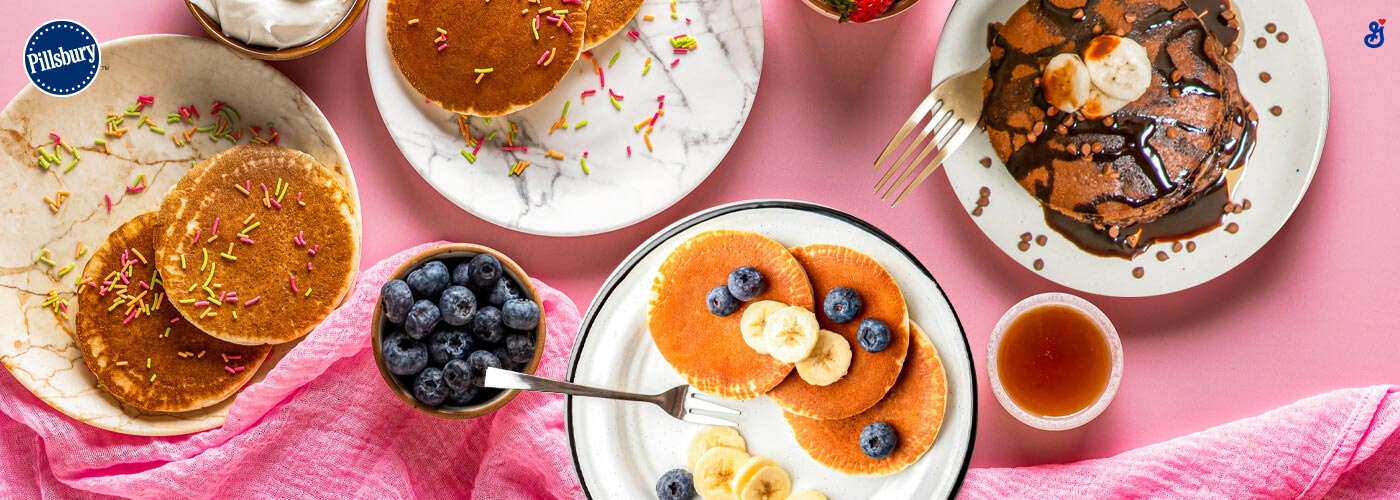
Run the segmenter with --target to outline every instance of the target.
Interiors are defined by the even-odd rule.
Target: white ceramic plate
[[[638,16],[620,33],[593,50],[610,87],[623,97],[621,111],[614,109],[588,61],[580,59],[556,89],[536,105],[486,124],[477,117],[470,121],[475,135],[494,129],[502,139],[510,121],[518,126],[528,154],[504,153],[488,142],[471,165],[460,153],[465,146],[453,114],[429,103],[400,76],[386,39],[386,0],[373,0],[367,17],[366,50],[370,80],[378,108],[394,141],[415,170],[439,192],[460,207],[492,223],[527,233],[560,236],[590,235],[625,227],[650,217],[679,201],[711,173],[732,146],[747,118],[758,87],[763,57],[762,7],[757,0],[681,0],[676,4],[680,20],[670,19],[669,0],[646,0]],[[661,94],[666,95],[664,112],[650,137],[656,149],[652,153],[632,125],[653,115]],[[698,39],[698,48],[688,54],[674,55],[668,39],[683,32]],[[548,133],[569,100],[568,123],[588,120],[586,127]],[[508,167],[518,159],[533,163],[520,177],[507,176]],[[585,176],[579,159],[586,150],[591,174]],[[544,157],[549,148],[567,156],[561,160]],[[640,29],[642,40],[634,42],[624,32]],[[581,92],[594,88],[599,93],[580,102]],[[642,76],[643,61],[652,56],[651,71]],[[622,54],[611,68],[607,64],[618,50]],[[639,19],[648,13],[656,18],[652,23]]]
[[[152,414],[122,405],[97,386],[97,380],[86,368],[72,337],[73,321],[62,321],[41,305],[51,288],[74,306],[75,283],[92,253],[74,259],[79,240],[95,251],[111,231],[136,216],[159,208],[164,193],[196,162],[233,145],[227,141],[211,142],[205,134],[196,134],[189,146],[176,147],[169,136],[135,128],[134,119],[127,119],[128,133],[120,139],[107,138],[112,154],[107,156],[92,140],[102,136],[106,112],[122,112],[142,94],[156,97],[149,116],[173,135],[185,127],[165,124],[165,115],[181,105],[195,105],[208,124],[210,107],[215,100],[227,102],[240,112],[244,125],[272,124],[278,129],[281,145],[305,151],[337,175],[359,207],[353,172],[336,135],[317,107],[294,83],[265,63],[238,54],[210,40],[176,35],[147,35],[101,43],[103,67],[91,87],[74,97],[48,97],[30,84],[1,111],[0,177],[8,181],[0,208],[0,304],[0,361],[31,392],[58,410],[84,423],[125,434],[170,435],[191,433],[221,426],[235,397],[203,410],[174,414]],[[80,150],[82,161],[66,174],[59,167],[44,171],[36,167],[35,146],[51,143],[48,133],[55,132]],[[57,213],[52,213],[41,197],[54,195],[58,189],[73,193]],[[250,384],[257,383],[293,344],[279,345]],[[123,190],[139,174],[145,174],[150,186],[145,192],[130,195]],[[35,263],[34,258],[43,247],[50,248],[55,267]],[[72,262],[74,269],[60,280],[57,271]],[[111,214],[105,208],[104,193],[114,200]],[[360,232],[357,212],[356,240]]]
[[[1040,205],[1013,180],[980,130],[944,163],[951,184],[962,204],[971,211],[983,186],[991,189],[990,204],[981,216],[972,218],[987,236],[1010,257],[1034,273],[1033,261],[1043,259],[1045,268],[1037,273],[1055,282],[1080,291],[1109,296],[1155,296],[1191,288],[1228,272],[1264,246],[1283,226],[1301,200],[1317,168],[1326,134],[1329,107],[1329,88],[1327,67],[1318,30],[1304,0],[1238,0],[1244,25],[1242,52],[1234,64],[1243,94],[1261,114],[1256,147],[1233,200],[1251,200],[1252,210],[1225,217],[1224,223],[1238,223],[1240,230],[1234,235],[1218,229],[1194,238],[1199,248],[1194,252],[1171,253],[1168,245],[1157,244],[1134,260],[1099,257],[1083,251],[1047,225]],[[934,83],[978,66],[989,57],[985,44],[988,23],[1004,21],[1024,0],[992,0],[976,2],[960,1],[952,8],[939,41],[933,72]],[[1048,236],[1048,244],[1023,252],[1016,248],[1024,232]],[[1289,43],[1280,43],[1263,31],[1265,23],[1277,23],[1279,31],[1289,33]],[[1171,259],[1160,263],[1154,256],[1158,250],[1168,251]],[[1265,35],[1270,43],[1258,50],[1252,40]],[[1275,76],[1269,84],[1262,83],[1258,75],[1265,70]],[[1277,118],[1267,111],[1274,105],[1282,105],[1283,114]],[[1144,278],[1135,279],[1131,270],[1140,266],[1145,270]],[[994,162],[989,170],[978,163],[984,156]]]
[[[794,489],[816,488],[832,498],[951,498],[960,486],[970,459],[975,435],[977,390],[969,346],[956,314],[940,287],[919,261],[882,231],[848,214],[824,206],[792,201],[753,201],[720,206],[685,218],[652,237],[634,252],[609,277],[584,318],[571,359],[569,377],[573,382],[652,394],[685,383],[657,351],[647,328],[647,309],[653,280],[660,265],[674,248],[697,233],[722,228],[760,232],[790,247],[820,242],[843,244],[872,256],[886,267],[905,293],[912,320],[926,331],[942,359],[948,382],[947,410],[941,430],[928,454],[902,472],[883,478],[853,477],[832,471],[809,457],[796,442],[778,407],[767,398],[725,403],[742,411],[738,425],[751,453],[771,457],[792,475]],[[566,424],[577,472],[585,491],[591,498],[653,498],[656,480],[667,470],[686,467],[685,453],[690,437],[702,427],[672,418],[655,406],[573,397],[568,398]]]

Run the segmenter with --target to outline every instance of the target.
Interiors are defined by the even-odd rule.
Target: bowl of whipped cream
[[[211,37],[239,52],[264,60],[286,60],[299,58],[315,53],[335,42],[354,25],[366,6],[368,0],[186,0],[187,6],[198,22]]]

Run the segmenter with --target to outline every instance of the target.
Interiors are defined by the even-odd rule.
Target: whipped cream
[[[324,35],[336,26],[345,16],[351,7],[353,0],[191,0],[192,3],[216,21],[225,35],[249,44],[282,49],[306,44]]]

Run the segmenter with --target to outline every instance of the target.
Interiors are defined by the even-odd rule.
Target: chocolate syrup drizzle
[[[1063,135],[1057,130],[1063,115],[1045,118],[1046,129],[1039,140],[1014,150],[1006,162],[1009,170],[1018,181],[1056,160],[1067,161],[1082,158],[1073,148],[1060,148],[1052,145],[1093,141],[1103,148],[1090,154],[1095,164],[1117,166],[1121,175],[1144,179],[1155,192],[1134,196],[1124,193],[1106,194],[1074,208],[1079,213],[1094,213],[1101,203],[1114,202],[1137,208],[1167,197],[1178,197],[1190,200],[1153,221],[1118,228],[1115,237],[1103,226],[1083,222],[1046,207],[1045,212],[1049,225],[1087,251],[1100,255],[1132,258],[1157,241],[1189,238],[1218,227],[1229,197],[1223,170],[1214,183],[1196,193],[1192,183],[1199,169],[1184,169],[1173,178],[1151,140],[1170,127],[1190,134],[1212,134],[1207,128],[1166,117],[1137,114],[1124,110],[1112,115],[1112,120],[1079,119],[1065,127]],[[1141,18],[1132,23],[1132,33],[1151,33],[1163,29],[1174,30],[1164,38],[1170,41],[1196,33],[1195,56],[1218,72],[1231,70],[1221,67],[1222,54],[1209,54],[1211,36],[1219,40],[1222,47],[1233,43],[1240,35],[1222,14],[1229,10],[1226,0],[1186,0],[1185,5]],[[1225,130],[1213,132],[1226,135],[1202,162],[1227,170],[1240,168],[1253,149],[1256,123],[1247,102],[1239,98],[1240,106],[1227,105]],[[988,45],[1005,51],[1001,59],[993,58],[990,77],[997,82],[1010,82],[1015,67],[1028,64],[1037,67],[1064,49],[1054,44],[1032,55],[1018,51],[996,33],[996,26],[989,30]],[[1164,45],[1154,60],[1154,66],[1173,97],[1190,95],[1223,100],[1223,92],[1195,78],[1170,78],[1177,69]],[[1101,22],[1094,6],[1101,0],[1089,0],[1082,9],[1061,9],[1048,0],[1041,0],[1031,5],[1057,24],[1071,26],[1084,22],[1089,27]],[[1033,193],[1041,200],[1049,199],[1055,180],[1054,168],[1046,168],[1050,178]],[[1178,22],[1175,17],[1188,7],[1200,15],[1203,22]],[[1033,93],[1034,105],[1043,109],[1050,107],[1037,87]],[[1137,168],[1128,171],[1121,170],[1127,163]]]

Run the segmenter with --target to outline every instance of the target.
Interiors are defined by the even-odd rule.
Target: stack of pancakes
[[[875,260],[850,248],[819,243],[790,249],[760,234],[730,230],[716,230],[697,235],[681,244],[662,264],[654,283],[648,323],[652,338],[666,361],[697,390],[731,399],[749,399],[767,394],[782,409],[798,443],[811,457],[831,468],[851,475],[890,475],[911,465],[929,449],[942,423],[947,386],[937,350],[910,318],[903,295],[893,277]],[[860,294],[866,306],[855,320],[839,325],[818,314],[822,329],[842,334],[852,346],[852,360],[846,376],[826,387],[808,384],[788,365],[751,349],[742,338],[739,324],[743,309],[722,318],[709,312],[703,299],[714,283],[723,283],[731,270],[744,266],[754,266],[767,280],[767,289],[752,302],[771,300],[810,309],[835,287],[851,287]],[[865,427],[880,420],[894,426],[901,442],[894,455],[875,460],[862,453],[858,437]],[[888,348],[872,354],[859,347],[856,335],[860,320],[875,317],[890,326],[892,337]]]
[[[106,391],[125,405],[152,412],[183,412],[211,406],[231,396],[254,376],[271,351],[271,346],[300,338],[322,321],[343,300],[352,285],[359,253],[354,227],[356,207],[337,180],[308,154],[276,146],[248,144],[225,150],[191,169],[168,193],[159,210],[137,216],[112,232],[84,267],[75,320],[77,341],[86,363]]]

